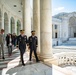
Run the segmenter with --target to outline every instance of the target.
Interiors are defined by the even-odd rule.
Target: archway
[[[17,35],[21,34],[20,33],[21,27],[21,23],[18,19],[17,24]]]
[[[15,21],[13,17],[11,17],[11,22],[10,20],[11,24],[11,33],[15,33]]]
[[[8,24],[8,16],[6,12],[4,14],[4,26],[5,34],[8,34],[9,27]]]
[[[0,31],[2,27],[2,17],[1,8],[0,10]]]
[[[74,16],[72,17],[70,17],[69,22],[69,37],[72,38],[76,38],[76,17]]]

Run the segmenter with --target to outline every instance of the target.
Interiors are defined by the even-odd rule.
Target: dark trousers
[[[4,57],[4,44],[2,44],[4,43],[0,44],[1,45],[0,50],[0,57],[1,59],[1,54],[2,52],[2,57]]]
[[[23,65],[24,63],[24,61],[23,56],[25,52],[25,48],[19,48],[20,50],[20,58]]]
[[[13,43],[14,47],[15,47],[17,42],[16,39]]]
[[[34,50],[34,55],[36,59],[36,61],[38,61],[37,52],[36,54],[36,49],[30,49],[30,60],[29,58],[30,62],[32,58],[32,53]]]
[[[11,55],[12,53],[12,46],[8,46],[8,54]]]

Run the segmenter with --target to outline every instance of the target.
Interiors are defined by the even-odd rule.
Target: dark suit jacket
[[[6,42],[7,46],[9,46],[10,40],[10,38],[7,34],[6,38]],[[11,42],[13,45],[13,39],[11,34]]]

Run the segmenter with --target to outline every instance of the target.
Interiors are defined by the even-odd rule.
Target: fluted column
[[[51,0],[40,0],[40,32],[41,36],[40,34],[41,42],[41,51],[40,56],[43,61],[48,63],[58,65],[58,63],[57,58],[53,56],[52,51],[52,6],[51,8],[52,4],[51,6]]]
[[[30,4],[30,0],[23,0],[23,29],[25,30],[25,34],[27,34],[27,36],[31,35],[31,9]]]
[[[51,6],[51,0],[40,0],[40,24],[41,38],[41,56],[44,58],[52,58],[52,13],[51,9],[52,11]]]
[[[36,34],[38,38],[38,50],[36,51],[40,52],[40,0],[33,0],[33,30],[37,31],[36,32]]]
[[[2,29],[4,29],[4,5],[2,5]]]

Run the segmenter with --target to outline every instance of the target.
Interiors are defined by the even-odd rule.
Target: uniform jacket
[[[32,37],[34,36],[30,36],[28,39],[28,43],[30,48],[32,49],[36,49],[36,48],[38,44],[38,40],[37,36]]]
[[[26,48],[27,40],[27,36],[26,35],[22,36],[20,34],[17,38],[17,46],[19,46],[19,48]]]

